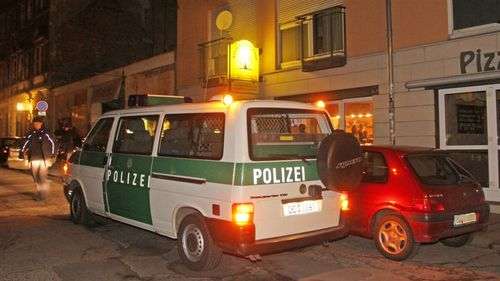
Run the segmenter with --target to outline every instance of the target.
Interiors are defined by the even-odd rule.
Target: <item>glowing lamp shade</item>
[[[231,54],[230,61],[230,74],[232,79],[246,80],[253,81],[257,81],[259,73],[259,49],[254,47],[254,46],[250,41],[246,40],[241,40],[235,42],[231,44],[230,49]]]

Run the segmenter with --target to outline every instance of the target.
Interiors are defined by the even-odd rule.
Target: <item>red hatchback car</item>
[[[350,211],[348,213],[352,234],[372,238],[377,248],[385,257],[395,260],[403,260],[409,257],[419,243],[431,243],[439,241],[448,246],[457,247],[464,245],[470,240],[472,233],[481,230],[486,226],[489,216],[489,206],[485,201],[484,194],[479,184],[468,172],[449,157],[445,152],[428,148],[380,146],[364,146],[364,175],[362,183],[355,191],[349,192]]]

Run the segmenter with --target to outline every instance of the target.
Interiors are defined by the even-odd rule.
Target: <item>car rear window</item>
[[[268,160],[291,159],[316,158],[317,151],[320,143],[326,136],[332,132],[332,128],[327,115],[321,111],[298,109],[258,108],[253,108],[248,110],[248,132],[250,156],[252,160]]]
[[[463,172],[445,155],[408,155],[406,158],[415,174],[423,184],[430,185],[453,185],[458,184],[462,180],[461,177],[470,178],[470,174]]]

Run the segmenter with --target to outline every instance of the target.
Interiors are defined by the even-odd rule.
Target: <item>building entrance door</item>
[[[446,89],[439,90],[439,148],[449,150],[462,165],[473,173],[483,186],[487,201],[500,201],[499,171],[500,145],[500,84],[489,85]]]

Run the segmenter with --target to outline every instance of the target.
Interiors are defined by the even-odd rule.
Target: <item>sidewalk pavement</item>
[[[473,239],[470,245],[482,248],[496,249],[500,249],[500,214],[491,213],[490,216],[488,226],[488,230],[486,231],[479,232],[475,234]]]

